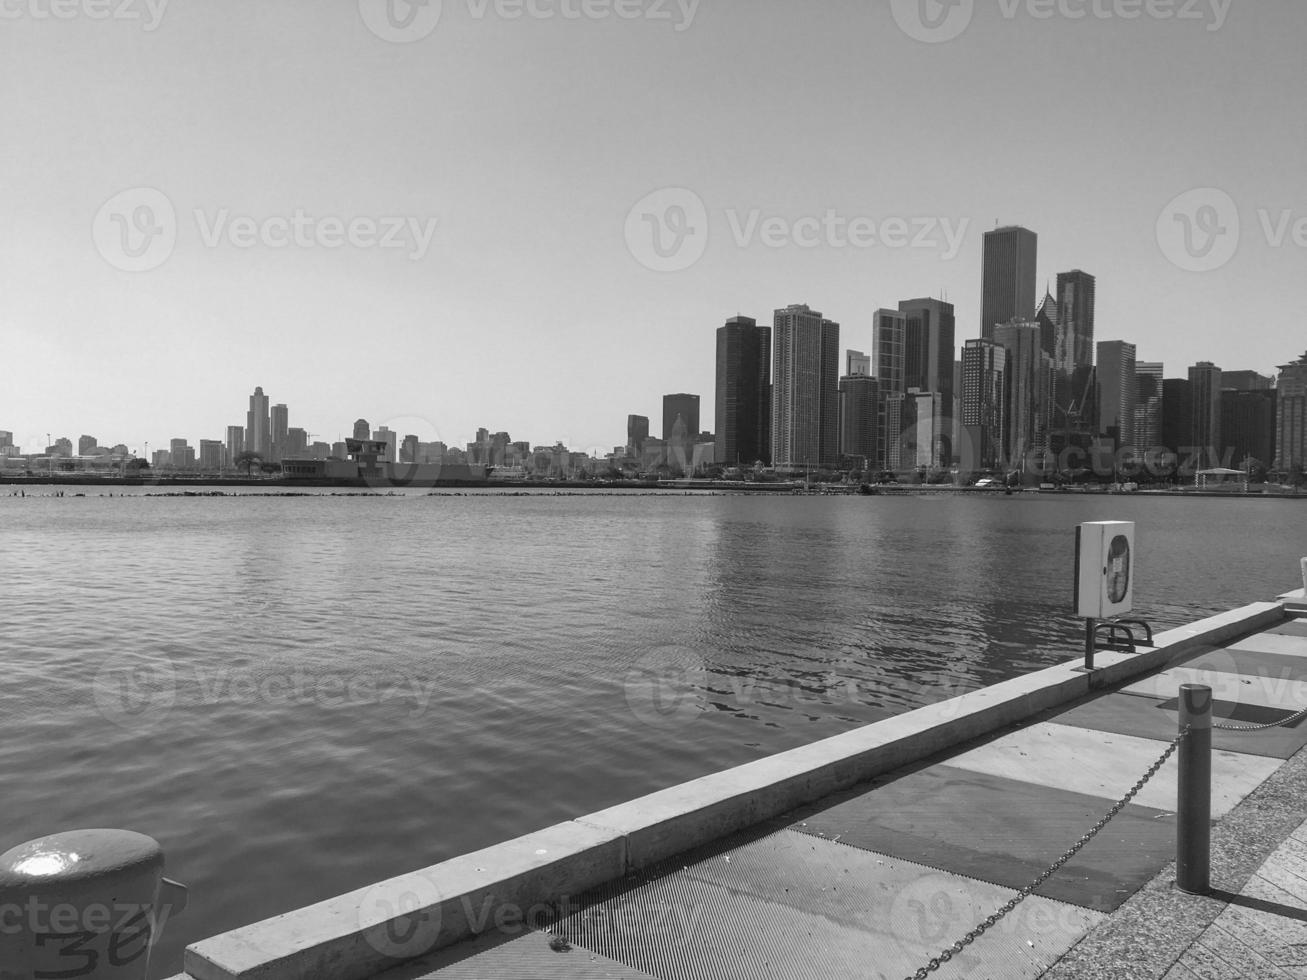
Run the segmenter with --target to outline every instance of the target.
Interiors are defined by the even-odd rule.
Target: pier
[[[195,944],[186,951],[184,980],[447,980],[477,977],[678,978],[747,977],[1138,977],[1291,976],[1307,940],[1307,801],[1307,723],[1294,716],[1307,702],[1307,600],[1301,590],[1160,634],[1137,654],[1099,651],[1094,672],[1068,662],[666,790]],[[1214,731],[1211,757],[1212,893],[1200,897],[1175,890],[1177,770],[1169,756],[1177,739],[1179,688],[1192,682],[1211,686],[1214,724],[1260,731]],[[1020,902],[1021,890],[1079,841],[1083,847]],[[1117,814],[1088,843],[1080,840],[1114,806]],[[1008,913],[972,937],[975,928],[1009,905]],[[969,936],[959,952],[941,959],[940,953]]]

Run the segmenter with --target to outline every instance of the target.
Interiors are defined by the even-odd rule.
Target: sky
[[[329,442],[351,433],[354,419],[458,446],[483,426],[520,440],[604,452],[624,442],[627,414],[649,415],[657,435],[664,393],[701,393],[704,429],[713,428],[715,329],[738,313],[769,323],[775,308],[804,302],[842,324],[842,347],[871,351],[873,311],[915,296],[944,296],[957,307],[958,344],[979,334],[982,233],[1001,223],[1038,232],[1040,284],[1073,267],[1097,276],[1097,339],[1126,339],[1176,377],[1198,360],[1269,373],[1307,348],[1290,312],[1307,307],[1307,134],[1300,116],[1307,3],[1280,0],[426,0],[0,0],[0,426],[27,450],[43,450],[47,434],[159,449],[171,438],[218,439],[244,418],[255,385],[289,408],[290,422]]]

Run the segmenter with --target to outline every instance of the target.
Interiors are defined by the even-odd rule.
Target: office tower
[[[951,447],[952,439],[944,430],[951,425],[951,415],[944,410],[941,393],[910,389],[904,397],[902,412],[903,427],[900,442],[899,460],[900,468],[932,469],[948,465],[947,447]]]
[[[393,432],[387,426],[383,426],[373,432],[371,440],[385,443],[385,449],[379,461],[387,463],[393,463],[397,461],[397,433]]]
[[[1138,396],[1135,409],[1135,445],[1145,452],[1162,448],[1164,365],[1160,362],[1136,362],[1136,384]]]
[[[308,435],[305,429],[298,427],[289,427],[286,433],[282,458],[289,459],[302,459],[307,456],[308,440]]]
[[[1275,378],[1251,370],[1242,370],[1238,371],[1222,371],[1222,385],[1224,390],[1253,391],[1259,391],[1272,390],[1275,386]]]
[[[836,466],[839,458],[838,390],[839,326],[804,304],[775,310],[773,332],[772,459],[776,469],[787,472],[801,472],[813,467]]]
[[[1042,350],[1049,355],[1050,359],[1055,361],[1057,349],[1057,337],[1059,318],[1059,312],[1057,302],[1051,293],[1046,291],[1045,296],[1038,306],[1035,316],[1035,322],[1040,326]]]
[[[1012,467],[1023,466],[1035,453],[1047,449],[1047,426],[1045,413],[1048,402],[1049,359],[1042,349],[1039,323],[1014,320],[996,327],[993,340],[1004,349],[1005,396],[1002,456]]]
[[[1037,240],[1037,234],[1023,227],[1009,226],[985,233],[983,245],[983,269],[981,338],[992,339],[995,326],[1012,320],[1031,321],[1035,316]]]
[[[272,459],[276,461],[281,459],[287,455],[288,421],[288,407],[284,404],[277,404],[272,407],[270,415],[270,430],[272,454]]]
[[[883,469],[897,469],[900,437],[902,430],[902,406],[901,401],[892,406],[888,404],[889,399],[906,394],[906,314],[896,310],[880,309],[873,315],[874,359],[877,377],[880,382],[879,392],[881,400],[879,442],[881,456],[879,462]]]
[[[1190,382],[1186,379],[1164,379],[1163,384],[1162,411],[1162,428],[1161,445],[1169,451],[1183,456],[1192,449],[1193,407]]]
[[[250,396],[245,438],[245,451],[256,454],[264,459],[271,459],[271,432],[269,410],[269,400],[261,387],[256,387],[254,394]]]
[[[1059,320],[1055,338],[1054,365],[1057,381],[1056,397],[1059,408],[1078,418],[1085,427],[1092,428],[1094,421],[1087,409],[1093,402],[1092,380],[1096,281],[1094,277],[1080,270],[1058,274],[1056,303]]]
[[[1251,466],[1270,467],[1275,459],[1277,392],[1275,388],[1248,388],[1240,389],[1223,386],[1220,397],[1222,448],[1222,465],[1242,469],[1246,462]]]
[[[860,351],[848,350],[846,354],[846,370],[845,375],[849,377],[869,377],[874,376],[872,369],[872,357]]]
[[[400,463],[406,463],[413,464],[418,462],[419,442],[419,437],[415,434],[406,434],[403,439],[400,448]]]
[[[12,432],[6,431],[0,431],[0,449],[12,448],[14,445]]]
[[[1280,367],[1277,386],[1276,459],[1276,468],[1286,473],[1295,468],[1307,465],[1307,353],[1300,360]]]
[[[199,466],[203,471],[213,473],[219,472],[223,467],[224,443],[218,440],[209,440],[201,439],[199,446]]]
[[[964,473],[1001,468],[1004,436],[1006,428],[1005,408],[1006,396],[1006,349],[997,342],[981,338],[966,341],[962,353],[962,374],[961,419],[962,425],[961,466]]]
[[[245,440],[245,429],[240,426],[228,426],[226,430],[226,456],[225,461],[227,466],[234,466],[237,459],[244,452]]]
[[[865,471],[878,465],[879,453],[879,418],[880,388],[879,381],[868,374],[850,374],[840,380],[838,402],[840,454],[844,465]]]
[[[170,441],[169,457],[171,466],[176,469],[190,469],[195,467],[195,449],[189,446],[187,440],[180,438],[175,438]]]
[[[1220,396],[1222,385],[1222,370],[1210,362],[1199,362],[1188,371],[1192,405],[1190,445],[1201,452],[1201,466],[1220,466],[1224,455],[1224,446],[1222,442]]]
[[[954,306],[941,300],[921,298],[901,301],[898,309],[905,315],[905,389],[939,393],[947,405],[954,396],[953,370],[956,357],[956,322]]]
[[[1097,343],[1096,398],[1099,436],[1113,440],[1114,449],[1136,446],[1135,425],[1135,411],[1138,403],[1137,360],[1137,345],[1121,341],[1105,341]]]
[[[78,456],[84,456],[92,455],[96,449],[98,445],[96,437],[84,434],[79,437],[78,446]]]
[[[668,465],[680,468],[682,472],[692,471],[693,449],[695,438],[699,432],[700,412],[700,395],[679,393],[666,395],[663,399],[663,421],[662,438],[668,449]]]
[[[352,439],[366,441],[371,439],[371,429],[369,423],[366,419],[357,419],[353,426]]]
[[[757,325],[753,318],[738,316],[726,321],[716,332],[716,379],[715,402],[716,452],[717,462],[727,466],[752,465],[758,462],[770,463],[771,387],[771,327]]]
[[[628,455],[638,459],[642,456],[645,444],[649,436],[649,421],[648,417],[637,415],[628,415],[627,424],[627,435],[626,450]]]

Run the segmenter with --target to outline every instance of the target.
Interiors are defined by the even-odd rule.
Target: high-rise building
[[[224,446],[221,441],[202,439],[199,445],[199,466],[201,470],[210,473],[217,473],[223,468]]]
[[[645,444],[649,437],[649,417],[634,415],[628,415],[627,422],[627,437],[626,448],[627,454],[637,459],[643,455]]]
[[[1280,367],[1277,386],[1276,469],[1287,472],[1296,467],[1307,466],[1307,353],[1300,360]]]
[[[1169,451],[1182,456],[1192,451],[1193,409],[1193,399],[1189,379],[1164,379],[1163,384],[1161,445]]]
[[[1224,461],[1223,445],[1221,429],[1221,406],[1222,370],[1210,362],[1199,362],[1188,371],[1192,407],[1190,445],[1200,451],[1201,466],[1221,466]]]
[[[415,434],[406,434],[403,439],[400,446],[400,463],[414,464],[418,462],[419,443],[420,443],[419,437]]]
[[[677,393],[663,396],[663,423],[662,438],[667,446],[668,464],[686,473],[692,469],[694,441],[699,432],[700,412],[700,396],[696,394]]]
[[[1135,344],[1122,341],[1102,341],[1097,344],[1097,366],[1096,370],[1098,433],[1100,437],[1112,440],[1115,449],[1136,446],[1135,417],[1138,402],[1137,349]]]
[[[1220,397],[1222,445],[1222,465],[1238,468],[1244,467],[1245,463],[1269,468],[1275,460],[1277,393],[1275,388],[1238,388],[1223,387]]]
[[[352,437],[357,440],[366,441],[371,439],[371,429],[369,423],[366,419],[357,419],[353,426],[353,433]]]
[[[1041,348],[1055,361],[1057,350],[1057,338],[1059,318],[1059,312],[1057,302],[1051,293],[1046,290],[1045,296],[1038,306],[1035,316],[1035,322],[1039,324],[1041,333]]]
[[[813,467],[836,466],[839,456],[838,393],[839,325],[803,304],[775,310],[773,333],[772,459],[776,469],[787,472],[801,472]]]
[[[897,310],[879,309],[874,315],[874,358],[881,400],[879,441],[882,467],[886,469],[897,469],[902,423],[901,402],[897,413],[888,406],[889,398],[906,395],[906,351],[907,315]]]
[[[170,441],[169,457],[171,466],[176,469],[193,469],[196,462],[195,449],[188,444],[187,439],[175,438]]]
[[[1058,327],[1055,337],[1054,362],[1057,404],[1059,408],[1079,418],[1086,428],[1093,428],[1095,422],[1088,410],[1094,401],[1093,378],[1096,282],[1095,277],[1078,269],[1057,275],[1057,299]]]
[[[923,392],[940,393],[946,406],[954,396],[953,371],[956,355],[956,321],[954,305],[941,300],[926,298],[900,301],[898,310],[905,315],[905,345],[904,368],[906,391],[916,388]]]
[[[87,456],[93,454],[98,445],[96,437],[84,434],[79,437],[78,446],[78,456]]]
[[[1160,362],[1140,362],[1136,361],[1136,376],[1137,400],[1135,410],[1135,426],[1134,441],[1136,446],[1144,452],[1154,451],[1162,447],[1164,365]]]
[[[282,458],[289,459],[306,459],[308,446],[308,435],[305,429],[298,427],[289,427],[286,432]]]
[[[966,341],[962,353],[962,391],[961,400],[962,444],[959,448],[961,456],[961,467],[964,472],[999,469],[1003,464],[1003,446],[1006,427],[1005,409],[1006,397],[1006,350],[996,341],[980,338]]]
[[[839,426],[840,450],[843,464],[853,468],[867,469],[878,465],[879,451],[879,381],[867,373],[843,377],[839,383]]]
[[[1042,348],[1040,328],[1038,322],[1014,320],[996,327],[993,340],[1004,349],[1005,394],[1002,457],[1013,467],[1022,466],[1036,454],[1047,449],[1048,433],[1046,414],[1049,396],[1049,358]]]
[[[288,421],[288,407],[284,404],[277,404],[272,407],[270,415],[270,430],[272,454],[273,461],[278,461],[287,456],[287,443],[289,426]]]
[[[240,426],[228,426],[226,430],[226,445],[225,466],[232,467],[245,450],[245,428]]]
[[[758,325],[754,318],[739,316],[727,320],[716,332],[716,380],[715,401],[716,461],[726,466],[751,465],[758,462],[769,463],[771,459],[770,431],[771,419],[771,327]]]
[[[944,411],[941,393],[923,391],[913,388],[904,397],[902,413],[902,433],[900,438],[899,465],[901,469],[930,469],[947,466],[950,460],[947,454],[952,444],[951,434],[944,431],[952,425],[951,413]]]
[[[379,461],[389,463],[397,462],[398,435],[386,426],[382,426],[373,432],[372,441],[384,442],[386,447],[384,452]]]
[[[1222,384],[1224,390],[1253,391],[1262,391],[1274,389],[1276,383],[1273,377],[1252,370],[1222,371]]]
[[[849,377],[870,377],[875,375],[872,369],[872,357],[860,351],[848,350],[846,354],[846,370],[845,375]]]
[[[245,437],[245,451],[256,454],[266,460],[271,460],[271,433],[269,409],[269,398],[264,393],[262,387],[256,387],[255,392],[250,396]]]
[[[1037,234],[1019,226],[1008,226],[985,233],[983,245],[983,270],[981,338],[992,339],[996,325],[1016,319],[1028,321],[1034,320],[1036,291]]]

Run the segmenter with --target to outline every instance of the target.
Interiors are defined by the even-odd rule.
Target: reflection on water
[[[0,649],[0,775],[7,790],[0,850],[48,832],[109,824],[149,833],[165,844],[171,876],[192,886],[191,908],[169,928],[155,973],[177,973],[184,943],[679,782],[1076,656],[1080,633],[1070,614],[1072,527],[1083,520],[1121,519],[1139,522],[1138,611],[1162,627],[1291,589],[1307,537],[1295,502],[972,496],[878,498],[630,496],[515,497],[475,494],[429,498],[0,498],[5,540],[5,638]]]

